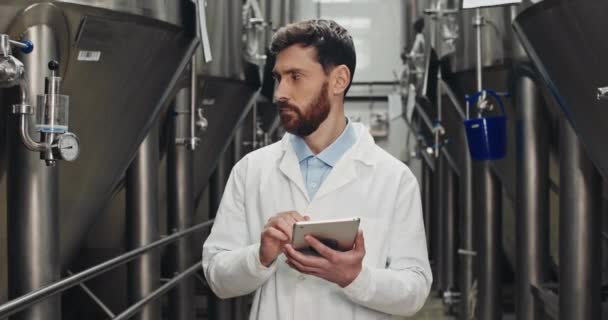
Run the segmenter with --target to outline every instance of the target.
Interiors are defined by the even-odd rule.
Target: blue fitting
[[[21,50],[24,54],[28,54],[32,52],[33,52],[34,48],[34,44],[29,40],[20,41],[27,47],[21,48]]]

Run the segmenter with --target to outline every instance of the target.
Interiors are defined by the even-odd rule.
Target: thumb
[[[365,246],[363,232],[362,230],[359,230],[356,237],[355,242],[355,251],[361,252],[365,253]]]

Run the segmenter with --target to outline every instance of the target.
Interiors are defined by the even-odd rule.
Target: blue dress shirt
[[[295,152],[298,159],[304,182],[310,199],[313,199],[316,193],[319,189],[324,181],[338,161],[357,141],[356,133],[352,127],[349,120],[347,119],[347,125],[342,133],[332,144],[316,155],[313,153],[305,142],[304,139],[295,135],[292,136],[292,144]]]

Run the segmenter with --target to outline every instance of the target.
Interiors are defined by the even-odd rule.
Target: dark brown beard
[[[315,132],[328,116],[330,111],[329,99],[327,91],[328,85],[327,80],[323,85],[318,95],[306,109],[306,113],[296,106],[291,104],[286,101],[278,101],[277,104],[279,111],[281,123],[285,130],[290,133],[302,137],[306,137]],[[290,114],[281,114],[281,109],[292,111]]]

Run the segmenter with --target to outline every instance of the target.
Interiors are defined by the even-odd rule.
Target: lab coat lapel
[[[348,184],[353,181],[357,178],[356,162],[350,153],[347,153],[336,165],[331,171],[315,196],[315,200],[316,199],[320,198]]]
[[[279,163],[279,169],[297,188],[302,194],[307,201],[310,202],[304,183],[299,163],[296,155],[294,150],[289,141],[287,133],[283,138],[282,144],[284,153]],[[294,199],[297,197],[293,194]]]
[[[356,180],[358,176],[358,171],[359,165],[372,166],[376,164],[376,159],[374,150],[375,144],[373,138],[369,133],[366,127],[358,123],[352,124],[356,131],[358,136],[357,143],[353,146],[351,150],[347,151],[332,170],[315,196],[315,199],[317,199],[331,193]]]

